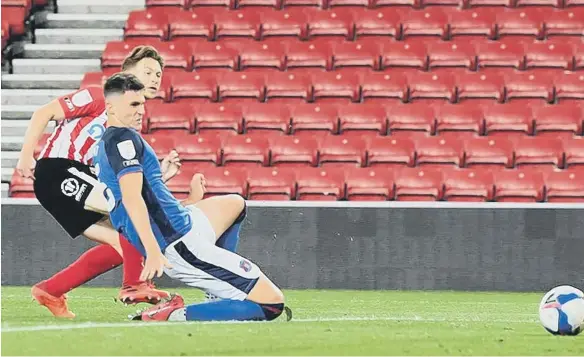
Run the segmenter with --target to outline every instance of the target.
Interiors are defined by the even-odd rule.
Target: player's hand
[[[161,169],[163,177],[163,181],[167,181],[174,177],[178,172],[181,166],[180,158],[176,150],[172,150],[162,161],[161,165]]]
[[[163,274],[165,268],[173,268],[165,256],[159,251],[155,251],[157,252],[148,253],[145,261],[143,270],[140,276],[140,281],[145,281],[150,280],[155,277],[161,277]]]
[[[22,177],[32,179],[34,180],[34,174],[36,163],[35,159],[31,156],[29,157],[25,157],[21,156],[17,164],[16,169],[18,174]]]

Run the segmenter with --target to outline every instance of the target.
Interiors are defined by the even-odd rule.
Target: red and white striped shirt
[[[107,120],[105,104],[102,87],[88,87],[77,91],[59,98],[58,100],[65,114],[65,119],[59,123],[49,138],[44,148],[40,153],[39,158],[64,158],[80,162],[87,165],[91,165],[96,147],[99,140],[105,131],[105,125]]]

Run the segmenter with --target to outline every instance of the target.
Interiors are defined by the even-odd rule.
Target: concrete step
[[[0,197],[2,198],[6,198],[8,197],[9,189],[9,184],[7,183],[3,183],[1,184],[1,188]]]
[[[1,151],[4,152],[13,151],[20,152],[21,148],[22,148],[23,138],[22,136],[14,136],[2,135],[1,140]]]
[[[28,43],[24,45],[24,58],[49,59],[100,59],[102,53],[105,48],[105,44],[91,44],[87,45],[81,44],[37,44]]]
[[[36,39],[36,43],[41,44],[104,44],[110,41],[114,41],[121,40],[123,36],[123,29],[100,29],[84,28],[82,29],[38,29],[35,31]]]
[[[3,105],[28,105],[41,106],[58,97],[69,93],[72,91],[68,90],[42,89],[27,89],[23,90],[13,89],[2,90],[1,103]]]
[[[28,120],[39,106],[27,105],[2,105],[0,109],[0,117],[4,120],[20,120],[24,119]],[[3,94],[5,90],[2,90],[2,94]]]
[[[133,10],[143,9],[145,6],[144,0],[58,0],[58,12],[64,14],[64,13],[73,14],[101,13],[102,14],[126,14]]]
[[[83,28],[122,29],[124,26],[127,19],[128,15],[124,13],[102,14],[88,13],[82,14],[60,13],[49,13],[46,17],[43,27],[48,28]]]
[[[101,71],[101,63],[100,59],[14,59],[12,63],[13,65],[13,74],[83,74],[87,72],[97,71]]]
[[[2,151],[1,153],[2,157],[1,162],[1,167],[4,168],[15,168],[18,161],[19,155],[20,153],[16,151]]]
[[[1,182],[4,183],[9,183],[11,180],[14,170],[13,168],[1,168]]]
[[[78,89],[83,77],[83,74],[6,74],[1,77],[2,88],[11,89]]]
[[[29,120],[1,120],[2,138],[5,136],[19,136],[23,138],[27,128],[29,124]],[[45,131],[47,134],[53,131],[55,127],[55,121],[50,121]]]

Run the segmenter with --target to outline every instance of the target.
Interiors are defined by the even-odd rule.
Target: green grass
[[[83,288],[69,294],[70,309],[78,315],[73,321],[56,320],[44,308],[30,301],[29,288],[2,287],[2,344],[1,351],[3,355],[358,355],[584,355],[584,335],[573,337],[555,337],[544,331],[537,321],[537,310],[540,294],[432,292],[357,291],[285,291],[288,301],[294,312],[294,321],[287,322],[282,318],[268,323],[151,323],[129,322],[126,316],[136,311],[136,307],[127,307],[113,301],[118,290]],[[203,296],[196,290],[182,289],[181,293],[187,302],[200,302]]]

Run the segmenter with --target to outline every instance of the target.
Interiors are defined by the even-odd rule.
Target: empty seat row
[[[255,168],[251,170],[240,168],[216,167],[192,167],[182,170],[180,174],[168,182],[169,189],[179,198],[185,198],[189,191],[189,184],[193,173],[200,172],[206,176],[207,186],[206,197],[231,193],[239,194],[250,200],[324,200],[379,201],[391,200],[404,201],[432,201],[443,200],[447,201],[550,202],[584,202],[584,171],[539,173],[531,171],[511,170],[492,172],[486,170],[462,169],[402,168],[360,168],[346,169],[324,168],[307,168],[300,170],[285,168]],[[23,179],[14,174],[9,194],[13,197],[34,197],[31,181]]]
[[[304,133],[313,135],[324,134],[359,135],[376,135],[409,136],[413,133],[438,136],[485,135],[489,136],[502,135],[509,137],[516,135],[528,135],[566,137],[583,135],[584,106],[576,102],[537,107],[527,106],[521,103],[478,105],[470,101],[458,104],[446,104],[417,106],[412,104],[384,105],[372,103],[343,105],[327,104],[302,104],[290,105],[263,103],[240,104],[236,103],[206,103],[195,105],[183,102],[173,103],[148,102],[143,127],[143,133],[180,129],[192,133],[205,133],[221,131],[232,135],[244,133],[250,134],[257,133],[264,135],[272,133],[298,135]]]
[[[183,136],[175,135],[146,135],[146,140],[150,143],[161,158],[173,149],[178,151],[184,166],[205,164],[205,166],[283,166],[306,167],[327,166],[358,167],[385,166],[426,166],[487,167],[494,170],[517,167],[543,171],[554,169],[584,169],[584,139],[580,138],[563,140],[555,138],[521,137],[510,139],[503,137],[471,137],[463,140],[453,137],[435,137],[421,136],[416,138],[400,137],[355,137],[333,136],[316,137],[312,136],[264,136],[237,135],[224,137],[211,135]]]
[[[125,26],[124,37],[152,37],[166,40],[184,37],[202,37],[212,40],[224,37],[244,37],[260,39],[276,36],[291,36],[306,39],[323,36],[335,36],[350,40],[367,36],[387,36],[403,40],[412,36],[432,36],[445,39],[461,36],[480,36],[493,39],[509,36],[527,36],[539,39],[554,36],[568,36],[581,37],[584,26],[584,10],[580,8],[559,10],[534,8],[522,9],[472,9],[468,10],[435,8],[421,10],[388,8],[372,10],[356,8],[337,8],[330,10],[321,10],[317,8],[290,8],[278,11],[270,9],[247,8],[240,10],[212,7],[198,7],[188,11],[172,8],[153,8],[131,12]]]
[[[141,45],[148,44],[154,46],[164,58],[167,68],[195,71],[211,68],[222,68],[240,71],[255,69],[293,70],[297,69],[338,70],[353,70],[363,68],[380,71],[398,67],[402,70],[414,69],[427,71],[450,70],[454,68],[461,68],[473,71],[484,71],[488,69],[500,70],[504,68],[523,70],[535,68],[569,70],[584,69],[584,41],[570,42],[562,40],[533,41],[514,41],[460,40],[453,41],[419,40],[397,41],[386,38],[369,38],[351,42],[344,41],[340,42],[333,41],[317,43],[286,39],[278,41],[244,41],[210,42],[203,39],[186,43],[180,42],[140,41]],[[101,59],[102,68],[119,67],[125,58],[137,44],[132,42],[112,41],[107,44]]]
[[[163,76],[161,88],[157,95],[158,99],[170,102],[184,101],[197,102],[205,102],[252,101],[256,102],[275,101],[296,103],[303,102],[336,102],[341,103],[394,100],[396,102],[415,102],[419,100],[435,100],[457,102],[472,99],[478,99],[505,102],[521,99],[544,103],[551,103],[568,99],[584,100],[584,72],[563,72],[551,74],[546,72],[512,72],[502,75],[462,71],[457,76],[453,73],[437,73],[416,71],[403,74],[399,68],[391,71],[358,73],[318,72],[306,73],[302,71],[282,72],[263,72],[259,71],[239,72],[220,70],[210,70],[186,73],[168,73]],[[81,86],[100,85],[105,75],[100,73],[87,74]]]
[[[388,6],[407,6],[418,8],[429,6],[450,6],[464,8],[472,7],[489,6],[521,7],[528,6],[550,6],[558,8],[582,5],[582,0],[474,0],[273,0],[269,1],[263,0],[146,0],[146,6],[150,7],[165,6],[171,6],[182,7],[186,9],[204,6],[223,6],[231,8],[240,8],[250,6],[265,6],[279,9],[288,6],[313,6],[323,8],[328,8],[340,6],[357,6],[373,8]]]

